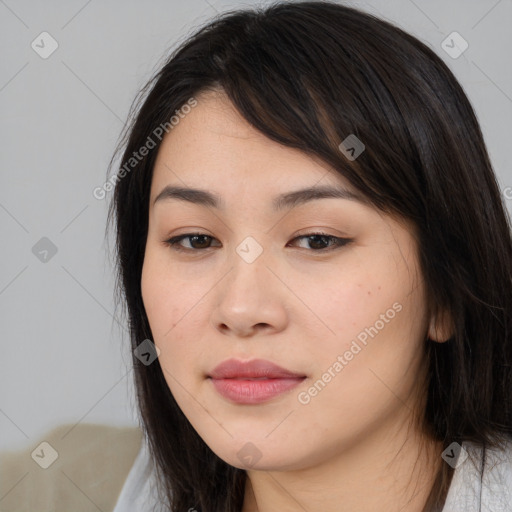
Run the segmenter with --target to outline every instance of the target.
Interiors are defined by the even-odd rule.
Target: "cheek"
[[[141,292],[145,310],[148,318],[155,343],[163,343],[177,331],[176,326],[184,320],[197,303],[202,294],[198,288],[198,283],[177,274],[176,269],[170,268],[169,261],[161,250],[147,246],[141,277]]]
[[[180,293],[176,293],[175,285],[169,278],[162,265],[151,251],[147,249],[142,271],[141,282],[141,292],[145,310],[149,323],[154,343],[159,350],[159,360],[164,376],[170,388],[173,380],[171,376],[176,372],[172,362],[178,360],[184,361],[182,355],[175,353],[175,348],[170,344],[178,331],[179,320],[183,315],[179,306]]]
[[[398,316],[397,310],[403,307],[405,298],[410,289],[406,287],[397,280],[392,280],[383,273],[354,273],[345,276],[340,274],[338,284],[316,292],[314,296],[312,309],[318,312],[318,316],[324,321],[325,326],[329,328],[329,335],[326,339],[332,338],[334,342],[355,338],[359,334],[376,323],[379,330],[384,328],[382,322],[384,321],[386,327]],[[380,318],[384,314],[384,320]]]
[[[311,443],[322,443],[322,425],[337,425],[336,438],[350,440],[352,435],[376,428],[382,422],[403,412],[402,403],[410,397],[422,364],[421,353],[421,323],[417,317],[419,302],[414,293],[408,296],[411,290],[382,281],[375,281],[375,289],[355,282],[338,295],[338,303],[329,304],[330,317],[326,319],[336,334],[317,338],[318,342],[310,345],[311,377],[307,385],[300,389],[298,412],[303,414],[304,422],[310,426],[313,421],[317,427],[308,429],[315,432]]]
[[[174,394],[175,382],[171,376],[176,377],[180,383],[189,380],[197,369],[196,363],[201,356],[201,350],[200,343],[194,343],[194,339],[200,340],[199,334],[201,330],[194,318],[201,313],[200,299],[205,293],[200,282],[176,275],[176,271],[171,272],[166,258],[161,255],[159,251],[148,248],[146,252],[141,278],[141,290],[144,306],[149,323],[154,342],[160,351],[159,360],[164,372],[164,376]]]
[[[412,261],[399,261],[394,254],[390,253],[376,262],[375,257],[366,265],[362,256],[359,266],[348,266],[352,271],[333,273],[328,286],[322,289],[316,288],[311,299],[311,309],[317,312],[323,324],[322,328],[326,334],[320,338],[320,342],[311,346],[312,360],[320,363],[322,368],[327,369],[336,361],[338,356],[346,355],[345,360],[352,369],[355,378],[359,380],[362,376],[360,369],[366,369],[375,365],[387,369],[394,366],[398,374],[403,370],[399,366],[408,367],[420,352],[422,340],[427,327],[422,281]],[[316,365],[315,374],[320,369]]]
[[[166,330],[170,329],[169,319],[172,314],[173,304],[171,289],[167,285],[167,279],[158,262],[151,251],[146,250],[141,279],[141,293],[144,306],[155,342],[164,335]],[[166,316],[165,312],[169,313]]]

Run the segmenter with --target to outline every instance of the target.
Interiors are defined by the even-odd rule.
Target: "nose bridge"
[[[269,263],[266,252],[263,247],[254,237],[249,235],[244,238],[235,248],[234,252],[229,257],[229,271],[218,291],[217,303],[213,313],[213,321],[217,328],[246,334],[252,331],[256,326],[263,325],[279,329],[285,324],[286,310],[283,306],[279,292],[273,279],[272,273],[267,267]]]
[[[262,287],[261,285],[268,282],[268,273],[266,252],[261,244],[252,235],[248,235],[236,246],[234,252],[230,257],[230,265],[231,271],[227,279],[228,286],[232,291],[236,291],[237,299],[249,299],[256,300],[260,299],[259,294],[266,288],[268,292],[268,287]],[[243,298],[239,296],[240,293],[244,294]],[[250,297],[244,296],[250,293]]]

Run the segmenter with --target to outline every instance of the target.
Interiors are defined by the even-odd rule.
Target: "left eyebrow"
[[[273,207],[274,211],[279,211],[285,209],[290,209],[314,200],[329,198],[334,198],[361,202],[365,202],[360,195],[339,186],[319,186],[313,187],[305,188],[279,195],[273,201]]]
[[[326,198],[333,198],[349,200],[361,202],[365,202],[363,198],[358,194],[341,187],[329,186],[318,186],[305,188],[281,194],[275,197],[272,202],[273,210],[277,212],[286,209],[291,209],[311,201]],[[153,203],[154,204],[160,201],[174,199],[185,201],[196,204],[223,210],[226,209],[220,195],[201,189],[174,186],[168,185],[157,195]]]

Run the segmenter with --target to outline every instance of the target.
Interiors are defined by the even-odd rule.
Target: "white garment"
[[[141,443],[141,447],[137,456],[124,484],[113,512],[167,512],[166,508],[159,504],[152,461],[151,461],[148,448],[143,436]]]
[[[456,467],[447,497],[443,512],[512,512],[512,442],[509,441],[505,450],[495,450],[485,449],[485,470],[481,478],[482,458],[483,451],[480,446],[470,443],[464,443],[463,447],[468,453],[466,460]]]
[[[442,512],[512,512],[512,442],[509,442],[505,451],[491,450],[487,449],[484,474],[482,480],[480,475],[482,456],[483,451],[480,447],[471,443],[464,443],[463,447],[468,455],[464,461],[457,464]],[[161,512],[165,510],[158,502],[153,470],[153,464],[150,459],[148,450],[143,439],[141,447],[123,487],[113,512]]]

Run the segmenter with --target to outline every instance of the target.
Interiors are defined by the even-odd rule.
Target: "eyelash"
[[[329,247],[321,249],[312,249],[313,252],[321,252],[326,253],[340,248],[346,245],[352,241],[351,239],[337,237],[321,232],[315,232],[299,236],[293,239],[292,241],[315,236],[320,236],[335,242],[334,244]],[[203,233],[187,233],[170,238],[163,242],[178,252],[195,252],[204,251],[211,248],[211,247],[200,249],[194,249],[184,248],[178,245],[181,240],[196,236],[209,238],[213,240],[215,238]]]

